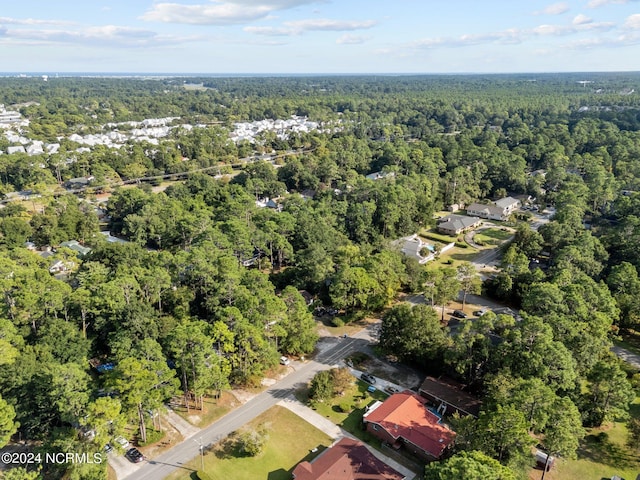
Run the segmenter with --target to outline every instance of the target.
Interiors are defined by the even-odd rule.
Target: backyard
[[[616,422],[599,428],[589,429],[588,434],[582,442],[577,454],[578,458],[574,460],[560,460],[552,470],[545,475],[545,480],[608,480],[616,475],[626,480],[635,480],[640,471],[640,457],[626,445],[628,431],[624,422]],[[640,417],[640,397],[637,397],[631,409],[631,416]],[[537,480],[542,477],[542,470],[533,470],[530,475],[530,479]]]
[[[268,432],[267,440],[262,452],[255,456],[239,456],[225,449],[221,443],[217,444],[204,455],[204,471],[214,480],[253,480],[257,479],[280,480],[291,480],[291,469],[304,460],[310,461],[333,442],[328,436],[285,408],[274,406],[245,426],[242,430],[258,431],[263,429]],[[183,466],[192,472],[179,471],[169,476],[169,480],[197,479],[195,472],[200,469],[201,459],[196,457]]]

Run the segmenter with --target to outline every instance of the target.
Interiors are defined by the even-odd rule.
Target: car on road
[[[392,394],[399,393],[400,391],[400,389],[394,386],[388,386],[384,389],[386,393]]]
[[[377,380],[376,379],[374,376],[366,373],[364,373],[361,375],[361,379],[366,382],[371,384],[375,384]]]
[[[120,448],[125,449],[127,449],[130,445],[129,441],[123,437],[121,436],[117,436],[119,437],[114,438],[113,443],[117,444]]]
[[[143,461],[144,460],[144,456],[138,449],[134,447],[135,448],[131,448],[125,453],[125,457],[129,460],[134,463],[138,463]]]
[[[280,359],[280,364],[286,366],[288,366],[290,364],[290,360],[285,356],[281,356]]]
[[[457,318],[461,318],[462,319],[467,318],[467,314],[460,310],[454,310],[453,314],[451,315]]]

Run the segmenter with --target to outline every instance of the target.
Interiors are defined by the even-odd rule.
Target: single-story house
[[[65,262],[61,260],[58,260],[50,266],[49,271],[52,274],[68,273],[75,265],[75,262]]]
[[[482,221],[480,218],[452,214],[444,217],[438,220],[437,230],[441,233],[454,236],[466,231],[475,229],[481,225]]]
[[[71,240],[69,241],[65,241],[60,243],[60,247],[65,247],[70,249],[75,252],[81,256],[84,256],[91,252],[91,248],[82,246],[77,240]]]
[[[66,189],[74,190],[83,188],[87,187],[94,178],[93,176],[84,176],[86,177],[81,177],[69,179],[63,184]]]
[[[473,396],[462,390],[463,386],[451,380],[440,378],[426,377],[419,389],[418,393],[433,404],[437,406],[437,411],[443,415],[448,415],[457,412],[462,415],[470,415],[474,417],[478,416],[482,402]]]
[[[383,402],[378,401],[369,407],[363,418],[366,430],[374,436],[396,449],[402,448],[427,461],[433,461],[439,459],[453,444],[456,435],[450,428],[441,422],[441,417],[427,408],[425,399],[410,391],[393,394]]]
[[[310,462],[304,461],[298,464],[292,472],[292,478],[296,480],[405,480],[405,476],[395,470],[372,454],[360,441],[344,437],[337,442]]]
[[[412,236],[404,237],[392,243],[400,249],[401,253],[408,257],[416,259],[420,264],[424,264],[434,259],[434,246],[428,243],[422,241],[422,239],[416,234],[410,235]]]
[[[367,175],[366,176],[367,179],[372,180],[378,180],[390,177],[392,178],[395,177],[395,172],[387,172],[377,171],[379,172],[374,172]]]

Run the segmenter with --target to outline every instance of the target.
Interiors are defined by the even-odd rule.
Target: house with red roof
[[[363,422],[370,433],[395,449],[404,449],[426,460],[431,461],[439,459],[453,444],[456,434],[446,425],[441,422],[441,418],[427,408],[425,399],[410,391],[406,391],[389,396],[384,402],[377,402],[371,405],[363,417]]]
[[[406,480],[405,476],[395,470],[372,454],[362,442],[344,437],[309,463],[305,461],[298,464],[292,472],[293,479],[298,480]]]

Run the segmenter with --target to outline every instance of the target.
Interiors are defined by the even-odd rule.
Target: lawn
[[[581,443],[576,460],[562,460],[545,476],[545,480],[594,480],[609,479],[616,474],[626,480],[635,480],[640,470],[640,457],[626,446],[627,430],[625,422],[616,422],[600,428],[589,429],[588,434]],[[640,397],[638,397],[632,406],[631,413],[634,417],[640,417]],[[531,479],[540,479],[542,475],[542,470],[534,470],[530,476]]]
[[[355,384],[341,396],[335,397],[329,401],[321,403],[314,404],[312,408],[318,413],[346,430],[362,440],[380,448],[379,443],[371,442],[372,438],[362,429],[362,417],[365,411],[365,408],[375,400],[383,401],[389,396],[379,389],[372,392],[366,391],[369,385],[357,379]],[[299,398],[304,403],[308,402],[305,392]],[[350,411],[344,412],[341,406],[350,405]]]
[[[313,459],[333,441],[325,434],[283,407],[274,406],[242,428],[256,431],[265,428],[268,432],[268,440],[262,452],[254,457],[239,457],[226,453],[218,443],[212,451],[206,453],[204,459],[205,470],[214,480],[291,480],[291,471],[300,461]],[[195,471],[200,469],[200,458],[196,457],[183,466],[190,469],[194,472],[179,471],[167,477],[170,480],[196,479]],[[317,448],[316,452],[311,451]]]
[[[205,397],[204,402],[204,411],[191,408],[187,414],[186,408],[182,405],[172,405],[172,409],[179,415],[190,423],[201,428],[207,426],[223,416],[233,408],[239,405],[238,401],[231,392],[224,391],[219,399],[214,399],[209,397]]]
[[[474,236],[474,242],[479,245],[486,246],[499,246],[511,237],[513,236],[513,233],[507,230],[496,228],[490,228],[477,232]]]

